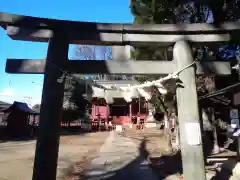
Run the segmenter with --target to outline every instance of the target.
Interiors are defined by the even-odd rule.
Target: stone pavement
[[[148,166],[144,159],[140,154],[139,148],[130,138],[124,137],[120,135],[116,132],[111,132],[110,136],[107,139],[104,144],[100,149],[99,154],[94,158],[89,166],[85,171],[84,175],[87,180],[97,180],[101,179],[108,180],[121,180],[125,179],[138,180],[156,180],[158,179],[152,171]]]

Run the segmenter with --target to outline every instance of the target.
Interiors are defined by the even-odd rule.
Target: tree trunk
[[[213,147],[212,154],[216,154],[220,152],[219,144],[218,143],[217,132],[216,125],[215,112],[213,107],[209,107],[207,111],[208,111],[208,115],[210,122],[211,120],[212,127],[213,143]],[[208,90],[208,93],[212,93],[216,91],[216,89],[215,78],[210,76],[208,77],[206,77],[205,82],[206,89]]]
[[[214,144],[212,154],[216,154],[220,152],[220,148],[218,142],[217,134],[216,121],[214,113],[214,109],[212,108],[210,108],[209,111],[210,111],[210,115],[213,126],[213,142]]]

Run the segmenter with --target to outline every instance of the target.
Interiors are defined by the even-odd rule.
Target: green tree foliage
[[[65,109],[69,109],[81,111],[84,111],[86,104],[87,103],[83,96],[85,93],[85,81],[78,76],[72,76],[70,75],[66,77],[65,84],[65,90],[64,101]]]
[[[80,117],[87,115],[89,106],[89,102],[84,98],[84,94],[86,93],[86,84],[85,80],[87,79],[102,80],[118,80],[125,79],[129,78],[125,76],[114,75],[98,74],[94,75],[76,74],[74,75],[67,75],[65,81],[65,91],[63,107],[64,107],[63,119],[67,121],[75,120]],[[109,46],[100,46],[82,45],[78,45],[76,46],[75,46],[73,54],[72,59],[85,60],[111,60],[112,58],[112,48]]]
[[[84,98],[85,90],[85,82],[81,77],[74,75],[68,75],[67,77],[66,75],[65,86],[64,98],[63,107],[64,108],[63,115],[63,121],[70,122],[76,120],[85,116],[87,112],[88,101]]]
[[[41,104],[35,104],[32,108],[34,111],[39,112],[40,112],[41,106]]]
[[[173,12],[173,8],[171,1],[159,0],[154,0],[150,1],[146,0],[133,0],[130,7],[131,11],[134,16],[134,24],[159,24],[172,22],[171,20]],[[154,45],[153,46],[141,47],[134,47],[135,51],[132,52],[132,56],[134,59],[145,60],[171,60],[171,55],[169,58],[168,48]],[[135,79],[141,82],[143,82],[147,80],[152,80],[160,77],[156,76],[135,76]]]
[[[219,0],[220,1],[212,0],[207,1],[203,0],[186,0],[182,1],[176,0],[168,1],[170,0],[131,0],[130,8],[132,13],[134,17],[134,24],[165,24],[172,23],[176,24],[187,23],[206,23],[212,22],[214,16],[216,21],[223,20],[240,20],[240,0],[225,0],[227,1]],[[141,47],[134,47],[135,51],[132,52],[132,57],[136,59],[143,60],[172,60],[172,55],[171,48],[161,47],[154,45],[155,46]],[[200,47],[193,47],[194,57],[198,60],[204,60],[211,56],[215,58],[219,58],[218,54],[218,48],[212,48],[205,46]],[[202,76],[197,79],[197,84],[199,92],[204,93],[208,92],[209,83],[207,85],[206,82],[209,82],[205,78],[209,79],[209,77],[204,77]],[[135,79],[141,82],[148,80],[152,80],[158,78],[157,76],[135,76]],[[213,83],[215,81],[210,81]]]
[[[83,74],[77,74],[75,75],[68,75],[66,76],[65,85],[64,106],[65,111],[67,111],[66,116],[69,116],[69,112],[71,114],[76,114],[76,111],[78,116],[84,116],[86,112],[88,103],[84,96],[86,88],[86,84],[84,80],[88,78],[98,79],[107,78],[106,76],[102,75],[97,75],[91,76]],[[110,46],[102,46],[80,45],[76,45],[74,49],[74,52],[72,52],[72,59],[79,60],[107,60],[112,58],[112,50]]]

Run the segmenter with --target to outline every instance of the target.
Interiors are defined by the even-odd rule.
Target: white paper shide
[[[196,122],[192,122],[190,123],[186,123],[185,126],[185,130],[187,138],[187,143],[190,145],[200,145],[201,143],[201,133],[200,124]]]

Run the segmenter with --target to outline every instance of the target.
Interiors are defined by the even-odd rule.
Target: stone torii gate
[[[108,74],[158,74],[165,75],[171,73],[188,65],[194,61],[189,43],[192,44],[227,42],[238,38],[233,37],[240,28],[240,23],[226,23],[221,25],[219,29],[207,24],[188,24],[177,25],[173,24],[163,25],[143,25],[121,24],[111,24],[57,20],[24,16],[5,13],[0,13],[0,25],[6,30],[6,34],[14,40],[22,40],[40,42],[48,42],[48,50],[46,60],[14,59],[8,59],[6,65],[6,72],[9,73],[45,74],[44,80],[41,109],[39,134],[37,140],[33,176],[33,180],[55,180],[57,166],[59,143],[59,136],[64,87],[64,83],[61,83],[64,77],[64,70],[72,73],[91,74],[105,73]],[[227,75],[231,74],[231,68],[229,62],[211,62],[201,63],[197,62],[196,69],[192,66],[180,73],[179,76],[185,88],[177,88],[177,96],[178,112],[180,124],[180,136],[182,157],[184,176],[184,180],[193,180],[191,179],[206,180],[205,173],[200,127],[195,77],[196,73],[200,74],[213,73],[217,75]],[[117,48],[119,52],[112,55],[114,60],[104,61],[91,60],[89,61],[68,61],[68,47],[70,43],[75,44],[107,45],[118,46],[122,46],[122,48]],[[125,45],[152,45],[154,44],[168,46],[174,45],[173,56],[173,61],[161,61],[151,60],[147,61],[137,60],[132,60],[126,52]]]

